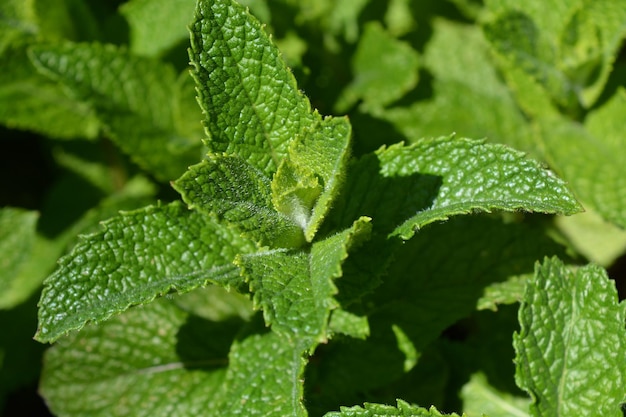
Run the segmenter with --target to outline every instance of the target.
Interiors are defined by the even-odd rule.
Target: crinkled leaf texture
[[[163,206],[152,206],[123,214],[105,223],[103,231],[84,237],[69,255],[59,261],[60,265],[56,272],[45,280],[40,303],[39,326],[36,337],[39,341],[53,341],[63,334],[82,327],[88,321],[100,322],[134,305],[146,303],[171,291],[185,292],[209,283],[238,287],[241,285],[238,268],[231,263],[237,254],[251,252],[256,248],[250,241],[241,238],[237,232],[217,222],[211,217],[189,210],[178,202]]]
[[[242,336],[242,330],[258,330],[257,322],[247,323],[236,317],[209,320],[190,313],[189,306],[182,300],[163,298],[147,305],[139,306],[97,326],[88,326],[79,333],[62,339],[47,353],[41,389],[53,411],[61,415],[124,416],[131,414],[139,416],[201,416],[205,415],[288,416],[307,416],[302,402],[303,388],[302,374],[306,362],[302,351],[295,343],[272,332],[253,333]],[[67,362],[72,362],[75,366],[67,367]],[[212,304],[203,307],[213,310]]]
[[[78,333],[62,339],[46,353],[40,389],[50,408],[56,415],[65,416],[89,415],[94,417],[125,416],[131,415],[139,417],[201,416],[218,405],[226,373],[230,345],[241,324],[236,321],[212,322],[189,314],[166,298],[132,309],[98,326],[90,325]]]
[[[591,265],[575,269],[567,268],[558,258],[551,258],[536,266],[535,278],[528,283],[519,313],[521,329],[513,338],[516,351],[516,380],[518,385],[529,393],[533,399],[531,416],[588,415],[621,417],[620,403],[625,399],[624,388],[626,384],[626,331],[624,327],[626,320],[626,302],[619,303],[615,287],[601,267]]]
[[[240,5],[233,1],[198,1],[195,20],[192,26],[192,46],[190,55],[197,84],[198,98],[205,115],[204,123],[210,136],[206,146],[216,155],[222,152],[240,158],[271,180],[272,202],[274,209],[279,213],[277,217],[266,203],[264,193],[257,194],[255,201],[239,201],[237,215],[251,225],[253,220],[271,219],[261,222],[261,229],[253,232],[262,243],[275,247],[298,247],[305,241],[312,241],[342,182],[349,152],[351,128],[346,118],[323,118],[312,110],[309,101],[297,88],[295,79],[259,22]],[[262,200],[263,208],[257,217],[244,207],[248,202],[255,204]],[[198,194],[204,200],[223,199],[223,194],[214,195],[208,189]],[[272,223],[289,232],[278,238],[280,230],[270,231]],[[304,239],[293,235],[293,224],[301,228]],[[180,184],[183,196],[191,202],[192,196],[186,194],[186,184]],[[262,180],[262,175],[255,173],[256,181]],[[243,225],[248,232],[252,229]]]
[[[295,340],[305,349],[313,349],[318,343],[327,341],[327,326],[331,310],[339,307],[333,296],[338,292],[332,280],[342,276],[341,264],[347,257],[351,247],[359,244],[368,237],[371,230],[370,219],[361,217],[351,228],[322,240],[313,243],[309,250],[288,250],[282,249],[242,256],[235,262],[242,267],[244,277],[249,283],[255,305],[262,308],[267,323],[272,325],[272,329],[278,333]]]
[[[416,230],[430,223],[447,219],[451,216],[478,211],[504,210],[509,211],[521,210],[554,213],[572,214],[580,211],[581,207],[566,187],[564,182],[521,153],[501,145],[488,144],[483,141],[460,138],[450,137],[425,139],[408,146],[399,144],[384,148],[359,160],[352,168],[346,188],[346,195],[351,196],[339,205],[338,214],[344,222],[359,215],[371,217],[378,230],[407,239],[411,238]]]
[[[259,22],[235,1],[200,0],[197,5],[195,22],[191,26],[191,60],[194,67],[193,74],[197,82],[198,100],[205,114],[205,125],[210,135],[209,148],[215,152],[225,152],[239,156],[267,174],[274,172],[280,163],[287,155],[290,142],[307,128],[320,121],[320,115],[312,113],[308,99],[298,90],[295,79]]]
[[[240,158],[233,156],[210,154],[204,161],[192,167],[180,178],[173,185],[182,195],[189,208],[215,215],[236,226],[261,244],[279,247],[299,247],[304,241],[302,231],[299,226],[284,214],[276,210],[272,204],[270,179],[264,173]]]
[[[457,413],[449,414],[443,414],[434,407],[428,409],[408,404],[402,400],[398,400],[397,407],[387,405],[366,403],[363,407],[359,406],[349,407],[342,407],[340,412],[332,412],[325,414],[325,417],[381,417],[390,416],[413,417],[443,417],[447,416],[454,417],[458,417]]]

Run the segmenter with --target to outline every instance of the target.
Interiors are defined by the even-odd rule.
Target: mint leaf
[[[626,383],[626,366],[623,355],[626,345],[626,332],[624,328],[626,317],[626,304],[618,302],[616,289],[602,268],[592,265],[573,270],[566,268],[560,260],[551,258],[536,266],[535,278],[528,283],[519,313],[521,329],[513,338],[516,351],[516,380],[518,385],[529,393],[533,400],[531,411],[532,416],[583,415],[622,416],[619,404],[624,401],[624,387]]]
[[[188,41],[189,34],[187,28],[193,17],[194,0],[132,0],[121,5],[120,12],[125,16],[129,23],[131,35],[130,40],[131,51],[137,55],[156,56],[184,41]]]
[[[170,180],[178,177],[190,165],[196,162],[201,154],[201,144],[198,138],[183,137],[175,128],[171,101],[175,93],[176,75],[170,65],[154,60],[132,56],[125,50],[111,45],[66,43],[53,46],[38,46],[31,48],[31,58],[40,71],[47,76],[67,87],[77,99],[92,105],[111,138],[140,165],[162,180]]]
[[[273,173],[288,153],[289,143],[305,129],[319,120],[319,115],[312,113],[308,99],[298,90],[295,79],[281,58],[278,50],[272,43],[259,22],[241,6],[232,0],[200,0],[197,5],[195,22],[191,24],[191,59],[198,90],[199,102],[205,114],[205,125],[211,138],[207,144],[213,152],[226,152],[240,157],[267,174]]]
[[[584,128],[579,124],[563,118],[547,118],[541,121],[542,135],[547,155],[555,170],[567,180],[580,199],[597,211],[606,219],[624,228],[626,227],[626,189],[624,185],[624,165],[626,158],[622,151],[624,140],[623,133],[626,124],[621,116],[626,109],[626,89],[620,88],[606,104],[589,113]]]
[[[370,330],[368,321],[366,317],[361,317],[339,308],[334,310],[333,311],[328,326],[331,333],[337,333],[349,336],[358,339],[367,339],[370,334]]]
[[[341,264],[347,258],[350,247],[359,244],[369,236],[370,228],[369,219],[361,218],[349,229],[312,244],[310,250],[289,250],[281,249],[239,257],[236,263],[242,267],[244,277],[249,283],[255,305],[262,308],[266,322],[272,325],[272,329],[278,333],[301,342],[304,350],[312,348],[318,343],[327,341],[327,326],[331,310],[339,306],[333,297],[337,291],[333,280],[342,276]]]
[[[496,282],[486,287],[482,296],[478,301],[476,306],[477,310],[489,309],[493,311],[497,311],[500,304],[511,304],[519,302],[522,300],[527,277],[526,274],[519,276],[513,276],[505,281],[503,282]]]
[[[370,325],[389,328],[393,325],[399,326],[412,341],[419,352],[446,328],[476,309],[476,304],[490,284],[504,281],[516,276],[531,274],[536,259],[547,254],[565,256],[565,250],[549,238],[544,230],[522,224],[505,224],[501,219],[482,216],[460,216],[452,219],[445,223],[426,227],[397,249],[383,284],[363,302],[378,306],[369,317]],[[449,253],[455,253],[455,262],[448,262]]]
[[[557,105],[574,112],[579,105],[585,108],[591,107],[599,97],[611,71],[615,56],[625,32],[626,11],[612,1],[584,2],[568,1],[546,8],[545,3],[538,1],[525,2],[523,9],[515,1],[487,1],[487,7],[496,15],[485,26],[485,33],[496,51],[505,60],[505,75],[509,76],[517,68],[521,69],[527,77],[524,83],[529,85],[535,82],[547,93]],[[525,76],[518,72],[512,79],[522,80]],[[528,93],[525,98],[532,99]]]
[[[299,226],[283,214],[275,210],[272,204],[270,179],[261,171],[236,156],[210,155],[199,164],[190,168],[182,177],[172,185],[182,194],[190,209],[196,208],[207,214],[214,214],[236,225],[261,244],[277,247],[299,247],[304,241],[302,231]]]
[[[280,166],[272,182],[272,199],[274,206],[302,228],[307,241],[312,241],[315,235],[331,206],[344,179],[349,152],[351,129],[349,121],[345,118],[325,118],[321,123],[291,143],[288,156]]]
[[[380,417],[391,416],[414,417],[442,417],[446,416],[455,417],[459,417],[457,413],[447,414],[442,414],[434,407],[428,409],[411,405],[399,399],[396,407],[388,405],[365,403],[363,407],[358,406],[350,407],[341,407],[341,412],[330,412],[325,414],[324,417]]]
[[[347,110],[358,100],[362,99],[364,108],[374,108],[383,107],[398,99],[413,88],[418,82],[418,54],[408,43],[400,41],[394,38],[377,22],[373,22],[366,25],[352,60],[352,71],[355,77],[342,93],[335,108],[340,112]]]
[[[29,294],[32,289],[19,279],[21,270],[29,259],[36,241],[36,226],[38,213],[14,208],[1,208],[0,213],[0,249],[4,255],[0,265],[0,309],[13,307]]]
[[[484,374],[480,373],[472,375],[469,381],[463,387],[461,391],[461,396],[463,400],[463,410],[470,416],[478,416],[486,414],[490,417],[529,417],[528,411],[529,401],[527,398],[516,397],[508,393],[499,391],[489,384]]]
[[[39,73],[33,66],[27,55],[28,45],[18,45],[9,48],[4,52],[0,61],[0,122],[12,128],[25,129],[48,135],[54,138],[95,138],[101,125],[89,104],[81,102],[68,96],[60,86]]]
[[[188,210],[180,204],[174,203],[166,206],[153,206],[123,214],[105,223],[103,231],[85,237],[67,257],[61,259],[59,269],[45,281],[42,295],[37,340],[44,342],[53,341],[65,333],[80,328],[88,321],[101,322],[133,305],[146,303],[171,291],[185,292],[209,283],[238,287],[240,283],[239,272],[232,262],[236,254],[252,252],[254,248],[251,243],[239,237],[236,232],[216,222],[210,218]]]
[[[224,383],[225,390],[217,414],[227,416],[241,415],[252,416],[283,416],[306,417],[307,413],[302,401],[303,397],[303,382],[302,375],[306,363],[303,350],[294,341],[280,336],[273,332],[262,334],[253,334],[240,341],[233,343],[229,357],[229,365]]]
[[[479,28],[442,19],[437,19],[432,22],[433,30],[432,38],[427,44],[419,62],[434,78],[432,82],[432,97],[416,101],[403,106],[399,105],[372,112],[374,116],[389,122],[412,143],[424,137],[436,137],[448,134],[453,131],[464,137],[486,138],[493,143],[506,144],[520,150],[529,151],[534,150],[532,132],[527,121],[515,102],[514,96],[502,80],[500,75],[491,61],[489,46]]]
[[[479,211],[506,210],[510,211],[521,210],[571,214],[580,211],[580,206],[565,186],[564,182],[542,168],[537,162],[525,158],[523,154],[506,147],[462,138],[443,137],[434,139],[425,139],[408,146],[400,144],[381,149],[374,154],[363,158],[353,167],[347,189],[347,195],[362,195],[361,199],[352,199],[344,203],[337,211],[346,219],[362,215],[373,217],[375,226],[407,240],[412,237],[417,229],[433,222],[447,219],[451,216]]]
[[[36,20],[37,20],[35,5],[34,0],[8,0],[0,3],[0,54],[3,54],[6,49],[13,44],[34,36],[38,29]]]
[[[568,217],[558,217],[555,222],[561,232],[566,236],[578,253],[582,255],[591,262],[607,268],[615,262],[626,250],[626,231],[615,224],[607,221],[594,210],[587,206],[584,213]]]
[[[98,326],[87,326],[79,333],[62,339],[46,353],[43,374],[40,388],[51,410],[58,415],[124,416],[130,413],[136,416],[178,416],[203,415],[207,409],[214,409],[221,400],[220,391],[224,381],[230,345],[242,323],[235,320],[214,322],[191,315],[175,305],[172,300],[163,299],[132,309]]]

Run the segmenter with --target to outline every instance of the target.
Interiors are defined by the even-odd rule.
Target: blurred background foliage
[[[353,154],[357,156],[395,142],[451,134],[506,144],[535,156],[567,180],[587,212],[570,218],[537,219],[528,215],[525,221],[542,223],[576,256],[608,267],[624,298],[626,234],[626,146],[626,54],[622,44],[626,26],[626,4],[623,0],[524,2],[524,6],[505,0],[241,0],[272,34],[303,90],[321,114],[348,114],[354,129]],[[194,98],[193,82],[188,72],[188,25],[193,15],[195,0],[0,0],[0,246],[4,258],[0,263],[0,405],[6,416],[45,415],[45,406],[36,393],[44,346],[31,340],[36,328],[36,305],[42,280],[54,269],[56,259],[70,249],[78,235],[92,232],[99,223],[120,211],[178,198],[168,184],[204,155],[202,117]],[[450,373],[437,379],[441,384],[429,401],[447,391],[453,394],[439,399],[444,408],[454,409],[458,391],[476,364],[450,362],[463,342],[477,351],[497,342],[496,354],[511,357],[510,335],[485,311],[447,331],[439,344],[424,353]],[[86,45],[80,59],[97,67],[101,78],[91,83],[69,82],[46,66],[46,51],[67,48],[79,52]],[[499,385],[512,391],[512,366]],[[461,395],[480,388],[480,377],[474,377]],[[500,319],[515,324],[515,313],[506,309]],[[65,68],[81,75],[82,68]],[[104,52],[90,57],[95,47]]]

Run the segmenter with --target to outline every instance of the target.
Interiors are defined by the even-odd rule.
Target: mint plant
[[[4,207],[0,212],[0,245],[8,255],[2,269],[0,308],[11,309],[31,297],[60,254],[57,267],[44,281],[39,301],[36,341],[55,344],[46,351],[38,388],[51,412],[58,416],[99,415],[439,416],[455,411],[471,416],[622,415],[626,369],[622,352],[626,344],[625,306],[603,267],[581,264],[580,254],[609,265],[585,239],[578,217],[583,208],[621,227],[622,203],[618,166],[623,89],[607,90],[626,19],[613,0],[585,15],[580,2],[566,2],[558,12],[544,13],[539,1],[520,11],[514,2],[451,2],[476,25],[437,18],[423,50],[415,50],[422,40],[411,38],[419,15],[409,1],[389,1],[382,18],[372,2],[249,2],[250,9],[232,0],[184,1],[130,1],[119,8],[130,27],[129,47],[84,40],[103,36],[88,7],[58,0],[60,15],[83,14],[90,26],[63,36],[34,2],[7,2],[1,11],[23,25],[4,25],[2,53],[16,62],[0,79],[0,93],[20,97],[20,105],[3,109],[2,120],[8,126],[36,130],[64,144],[55,159],[97,190],[97,204],[52,238],[45,235],[34,211]],[[339,75],[315,90],[306,55],[325,57]],[[169,55],[186,34],[181,28],[191,15],[189,55],[192,74]],[[96,156],[67,144],[76,136],[91,145],[103,143]],[[351,62],[336,63],[328,57],[355,46]],[[604,170],[614,195],[589,180]],[[433,76],[431,100],[421,96],[426,69]],[[293,12],[299,32],[288,32],[282,20]],[[605,224],[608,236],[618,248],[621,233]],[[149,20],[166,22],[170,30],[156,30]],[[351,71],[352,80],[340,83],[341,70]],[[23,116],[33,102],[41,115]],[[45,100],[63,105],[46,112]],[[31,24],[43,31],[37,36],[26,30]],[[40,98],[23,85],[47,92]],[[568,180],[567,184],[546,167],[546,163]],[[597,23],[613,12],[607,25]],[[350,116],[321,116],[326,112]]]

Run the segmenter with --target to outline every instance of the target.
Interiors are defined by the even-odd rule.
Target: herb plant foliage
[[[626,309],[604,269],[596,265],[576,266],[575,244],[564,245],[572,226],[564,223],[558,233],[541,215],[574,215],[588,208],[623,228],[623,187],[618,173],[599,174],[617,189],[613,198],[578,173],[585,170],[603,173],[623,139],[612,126],[626,109],[623,89],[589,111],[601,98],[626,22],[616,0],[603,1],[616,14],[600,28],[575,5],[552,15],[531,8],[525,13],[508,1],[486,1],[480,18],[474,2],[455,1],[457,9],[483,22],[482,34],[440,20],[424,53],[417,53],[403,37],[413,24],[402,20],[409,1],[391,1],[384,25],[374,21],[364,24],[360,38],[354,37],[356,17],[368,1],[323,2],[301,6],[301,21],[315,20],[328,13],[340,20],[320,20],[327,33],[324,47],[332,50],[344,41],[356,42],[351,68],[353,77],[336,99],[335,112],[352,111],[356,117],[322,116],[299,86],[287,62],[297,66],[297,42],[279,37],[285,57],[264,25],[244,6],[232,0],[198,0],[190,27],[191,78],[157,58],[181,36],[174,27],[163,36],[144,26],[145,14],[159,13],[148,2],[130,1],[121,9],[131,24],[135,41],[129,49],[92,42],[3,44],[3,53],[17,55],[50,90],[48,95],[67,94],[65,122],[75,121],[71,132],[45,119],[39,126],[49,134],[90,137],[102,130],[139,170],[171,185],[181,198],[156,202],[150,180],[140,174],[55,242],[36,234],[37,213],[9,208],[0,210],[0,231],[20,231],[0,240],[8,259],[3,263],[0,304],[9,309],[33,292],[43,271],[69,246],[73,247],[44,281],[38,308],[37,342],[56,342],[45,354],[39,390],[53,413],[60,416],[442,416],[443,411],[492,416],[622,415],[626,381]],[[485,105],[473,120],[499,136],[516,131],[504,144],[452,134],[420,135],[447,123],[441,113],[471,105],[472,96]],[[419,85],[421,66],[436,75],[434,99],[404,106],[405,95]],[[387,124],[405,140],[393,142],[365,139],[368,119]],[[64,161],[105,190],[116,189],[100,180],[98,168],[66,154]],[[597,137],[606,151],[584,163],[566,139],[586,147]],[[495,68],[462,55],[463,41],[493,59],[502,77],[495,76]],[[254,14],[269,21],[270,9],[263,2],[250,2]],[[499,337],[508,338],[511,351],[487,353]],[[8,2],[4,9],[23,18],[28,7]],[[29,263],[33,252],[46,254],[41,272]],[[519,323],[515,334],[503,332],[497,320]],[[462,104],[437,100],[453,88]],[[474,330],[466,339],[446,336],[463,330],[466,322]],[[537,159],[544,159],[570,182],[563,181]],[[194,86],[201,114],[189,104]],[[605,16],[601,6],[592,6],[594,17]],[[5,112],[13,125],[28,123]],[[534,31],[536,44],[523,42]],[[183,2],[172,2],[171,9],[184,8]],[[468,59],[469,77],[460,70]],[[449,56],[442,45],[459,50]],[[497,359],[514,365],[498,368]],[[203,133],[193,117],[202,118]]]

